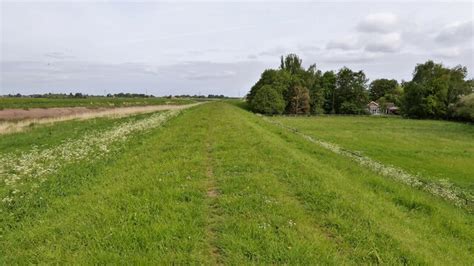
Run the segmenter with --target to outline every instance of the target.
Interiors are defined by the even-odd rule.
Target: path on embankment
[[[6,229],[0,239],[0,264],[57,263],[101,264],[107,263],[168,264],[302,264],[418,264],[473,265],[474,215],[435,196],[387,178],[345,157],[330,151],[236,106],[225,102],[214,102],[186,110],[160,127],[131,139],[115,157],[71,168],[38,189],[42,198],[27,208],[9,209],[12,215],[1,214],[13,222],[1,226]]]

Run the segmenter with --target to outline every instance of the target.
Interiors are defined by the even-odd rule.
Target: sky
[[[363,70],[369,79],[392,78],[399,80],[410,80],[415,66],[430,59],[450,67],[462,65],[467,67],[470,78],[474,77],[474,21],[474,2],[383,1],[321,2],[285,2],[259,1],[224,2],[86,1],[0,1],[1,17],[0,94],[19,93],[23,94],[73,92],[100,94],[124,92],[153,94],[157,96],[187,94],[223,94],[229,96],[244,96],[266,68],[278,68],[280,56],[292,53],[299,55],[306,67],[313,63],[321,70],[337,70],[345,66],[355,70]]]

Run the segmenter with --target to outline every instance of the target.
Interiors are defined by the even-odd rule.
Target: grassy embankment
[[[85,107],[89,108],[108,107],[118,107],[137,106],[152,105],[175,104],[188,104],[196,101],[189,99],[179,99],[157,98],[111,98],[99,97],[77,98],[66,98],[62,99],[50,98],[16,98],[0,97],[0,110],[5,109],[17,109],[40,108],[65,107]]]
[[[349,150],[358,152],[382,163],[398,167],[413,174],[433,181],[446,180],[461,188],[469,191],[474,194],[474,125],[455,122],[427,120],[414,120],[391,117],[362,117],[340,116],[319,116],[317,117],[276,117],[272,119],[315,138],[334,143]]]
[[[53,175],[47,177],[31,198],[12,206],[2,205],[0,249],[0,263],[51,263],[152,262],[203,263],[297,263],[301,264],[328,263],[391,263],[470,264],[474,263],[474,216],[468,212],[429,194],[382,177],[350,160],[328,151],[235,106],[220,102],[202,105],[185,111],[159,128],[133,135],[118,145],[116,151],[99,160],[78,161],[65,165]],[[50,143],[43,136],[47,134],[60,138],[62,134],[34,131],[39,143]],[[61,123],[53,126],[49,130],[61,132]]]

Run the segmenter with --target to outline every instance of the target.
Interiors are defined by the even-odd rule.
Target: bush
[[[368,114],[368,111],[364,108],[359,107],[358,105],[353,102],[344,102],[341,104],[340,111],[343,114],[357,114],[359,115],[364,114]]]
[[[282,95],[270,86],[268,85],[264,85],[257,91],[251,102],[251,106],[253,111],[264,114],[280,114],[284,112],[285,106],[285,102]]]
[[[454,119],[455,119],[474,122],[474,93],[465,96],[461,98],[457,104],[453,107],[452,115]]]

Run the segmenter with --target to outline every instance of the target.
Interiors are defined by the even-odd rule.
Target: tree
[[[336,78],[337,80],[336,74],[332,71],[327,71],[322,75],[321,80],[321,86],[324,96],[324,102],[323,107],[325,112],[328,113],[334,114],[335,112],[336,87]]]
[[[468,94],[472,92],[472,87],[470,82],[465,80],[468,71],[465,67],[457,66],[450,69],[445,67],[441,64],[434,63],[432,60],[425,63],[416,65],[412,81],[403,84],[404,90],[404,95],[402,99],[402,112],[406,117],[421,118],[448,118],[450,115],[450,107],[458,102],[460,97]]]
[[[398,82],[396,80],[392,79],[391,80],[387,79],[377,79],[373,81],[372,81],[369,87],[369,94],[370,100],[375,101],[382,97],[383,97],[388,94],[395,94],[398,86]]]
[[[288,92],[289,96],[289,101],[287,107],[287,109],[288,113],[293,114],[308,114],[310,111],[310,98],[309,91],[307,88],[299,86],[292,86]]]
[[[470,94],[462,97],[456,105],[452,107],[452,116],[454,119],[467,121],[474,122],[474,93]]]
[[[366,113],[366,106],[368,101],[368,97],[366,87],[367,79],[363,71],[354,72],[348,68],[344,67],[337,73],[336,80],[336,86],[334,94],[334,108],[336,113],[341,114],[349,113],[352,114],[362,114]]]
[[[269,85],[265,85],[259,89],[256,93],[251,103],[251,108],[252,106],[253,111],[265,114],[281,114],[284,110],[286,105],[282,95]]]
[[[280,94],[285,95],[287,90],[291,83],[291,74],[285,71],[271,69],[267,69],[262,73],[260,78],[257,82],[251,89],[247,96],[247,101],[251,104],[253,98],[259,89],[266,85],[270,85],[274,89],[280,93]]]
[[[302,60],[295,54],[290,54],[285,57],[281,56],[281,58],[280,69],[284,70],[292,74],[296,74],[304,70],[302,67]]]

